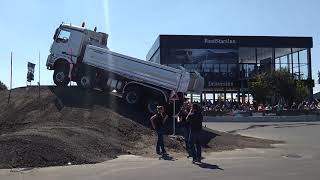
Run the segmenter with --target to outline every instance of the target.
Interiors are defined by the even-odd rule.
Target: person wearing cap
[[[196,162],[200,163],[201,161],[202,156],[201,155],[201,147],[200,134],[202,129],[202,125],[203,117],[201,107],[197,104],[192,104],[191,109],[186,119],[190,124],[190,149],[193,159],[192,163],[196,163]]]
[[[164,126],[165,122],[168,117],[165,113],[164,111],[164,107],[162,106],[157,106],[157,113],[150,118],[151,124],[154,130],[155,129],[157,133],[157,134],[156,153],[160,155],[161,154],[166,154],[166,151],[164,147],[164,142],[163,138],[164,132]]]

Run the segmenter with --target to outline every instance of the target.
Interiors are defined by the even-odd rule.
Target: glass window
[[[297,79],[298,81],[299,77],[299,71],[298,67],[294,67],[293,69],[293,73],[294,79]]]
[[[292,71],[291,66],[292,68],[291,61],[291,56],[289,53],[287,56],[287,60],[288,72],[292,73]]]
[[[220,69],[219,71],[219,64],[215,64],[213,70],[214,71],[212,72],[219,73]]]
[[[299,74],[297,75],[299,79],[307,79],[308,75],[308,67],[307,50],[305,49],[295,53],[294,59],[294,63],[298,62],[296,61],[297,55],[295,54],[298,54],[299,59],[298,64],[294,64],[294,69],[295,74]],[[298,67],[298,68],[295,67],[299,66]]]
[[[154,62],[160,64],[160,50],[159,48],[149,61]]]
[[[308,65],[305,63],[300,63],[300,79],[303,79],[304,80],[308,78]]]
[[[288,56],[284,56],[280,57],[280,69],[284,69],[288,71],[289,71],[290,67],[289,69],[288,58]]]
[[[276,60],[275,63],[276,70],[283,69],[287,69],[288,72],[291,72],[291,48],[275,48],[275,56]]]
[[[241,47],[240,49],[239,47],[239,62],[242,63],[256,63],[256,48]]]
[[[294,52],[296,53],[293,53],[293,75],[295,79],[300,79],[300,72],[298,60],[298,52]]]
[[[200,65],[196,64],[185,64],[184,67],[186,69],[189,71],[194,71],[201,72],[201,70]]]
[[[299,51],[299,57],[300,63],[306,63],[306,65],[308,61],[307,60],[307,50],[305,49],[306,50]]]
[[[220,72],[223,79],[226,79],[227,77],[228,69],[227,64],[220,64]]]
[[[230,80],[235,80],[237,77],[237,65],[235,64],[228,64],[228,78],[232,79]]]
[[[215,65],[211,64],[203,64],[202,67],[202,71],[205,72],[212,72],[213,70],[213,66]]]
[[[272,68],[273,70],[272,59],[272,48],[257,48],[258,64],[259,66],[260,64],[260,68],[259,71],[262,72],[271,72]]]
[[[281,68],[281,63],[280,58],[276,58],[275,61],[275,69],[278,70]]]
[[[246,74],[246,65],[248,64],[239,64],[239,69],[240,77],[241,79],[245,78]]]
[[[254,76],[255,72],[255,66],[256,68],[255,64],[248,64],[247,67],[247,74],[246,78],[250,78]]]
[[[293,67],[295,67],[293,68],[298,67],[298,52],[294,52],[296,53],[293,53]]]
[[[65,43],[69,40],[70,34],[70,32],[69,31],[61,30],[60,30],[57,40],[57,42],[60,42]]]
[[[234,62],[234,63],[238,61],[238,49],[170,49],[169,48],[168,53],[166,60],[170,63],[193,64],[205,64],[212,63],[210,64],[223,63],[230,63]]]

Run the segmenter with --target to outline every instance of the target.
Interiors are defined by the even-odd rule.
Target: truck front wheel
[[[64,87],[68,85],[70,81],[68,73],[69,73],[69,69],[63,66],[62,66],[58,67],[58,68],[54,70],[53,79],[55,84],[60,87]]]

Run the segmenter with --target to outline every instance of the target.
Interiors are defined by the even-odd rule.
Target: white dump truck
[[[204,79],[196,72],[188,72],[182,67],[178,69],[163,65],[138,59],[110,51],[107,47],[107,41],[108,37],[107,33],[97,32],[95,27],[93,31],[86,28],[84,22],[81,27],[62,23],[56,30],[53,38],[54,42],[52,43],[46,65],[49,70],[54,70],[53,78],[54,82],[57,86],[67,86],[70,81],[75,81],[80,88],[93,88],[105,91],[115,92],[125,99],[128,104],[144,104],[149,112],[154,112],[157,105],[166,105],[169,101],[171,96],[175,95],[182,101],[185,93],[201,93],[204,85]]]

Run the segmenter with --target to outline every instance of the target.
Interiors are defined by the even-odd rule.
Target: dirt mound
[[[114,158],[122,154],[132,154],[146,156],[155,156],[154,152],[155,136],[153,131],[148,128],[148,120],[150,115],[141,110],[136,107],[132,107],[123,102],[120,98],[96,91],[85,91],[75,87],[60,88],[54,87],[41,87],[41,99],[38,98],[38,87],[30,87],[28,88],[17,88],[12,91],[10,103],[7,105],[8,91],[0,91],[0,168],[27,167],[39,167],[72,164],[95,163]],[[272,141],[262,140],[251,138],[231,135],[208,130],[204,132],[203,139],[209,150],[221,150],[232,149],[242,147],[269,147]],[[183,143],[166,137],[165,142],[169,152],[184,152]],[[216,138],[218,141],[211,141]]]
[[[117,102],[112,99],[106,99],[105,94],[94,92],[87,92],[72,88],[56,88],[52,87],[48,88],[43,87],[41,90],[41,99],[38,98],[38,88],[21,88],[13,90],[11,97],[11,104],[7,105],[7,92],[0,92],[0,168],[44,166],[61,165],[66,165],[69,161],[73,164],[94,163],[113,158],[121,154],[153,155],[154,135],[152,130],[121,115],[106,107],[107,106],[117,106]],[[181,152],[183,148],[181,143],[167,139],[167,146]],[[72,91],[71,96],[68,96],[68,91]],[[130,113],[131,109],[127,109],[127,113]],[[102,101],[106,105],[102,106]],[[62,97],[65,95],[69,97]]]

